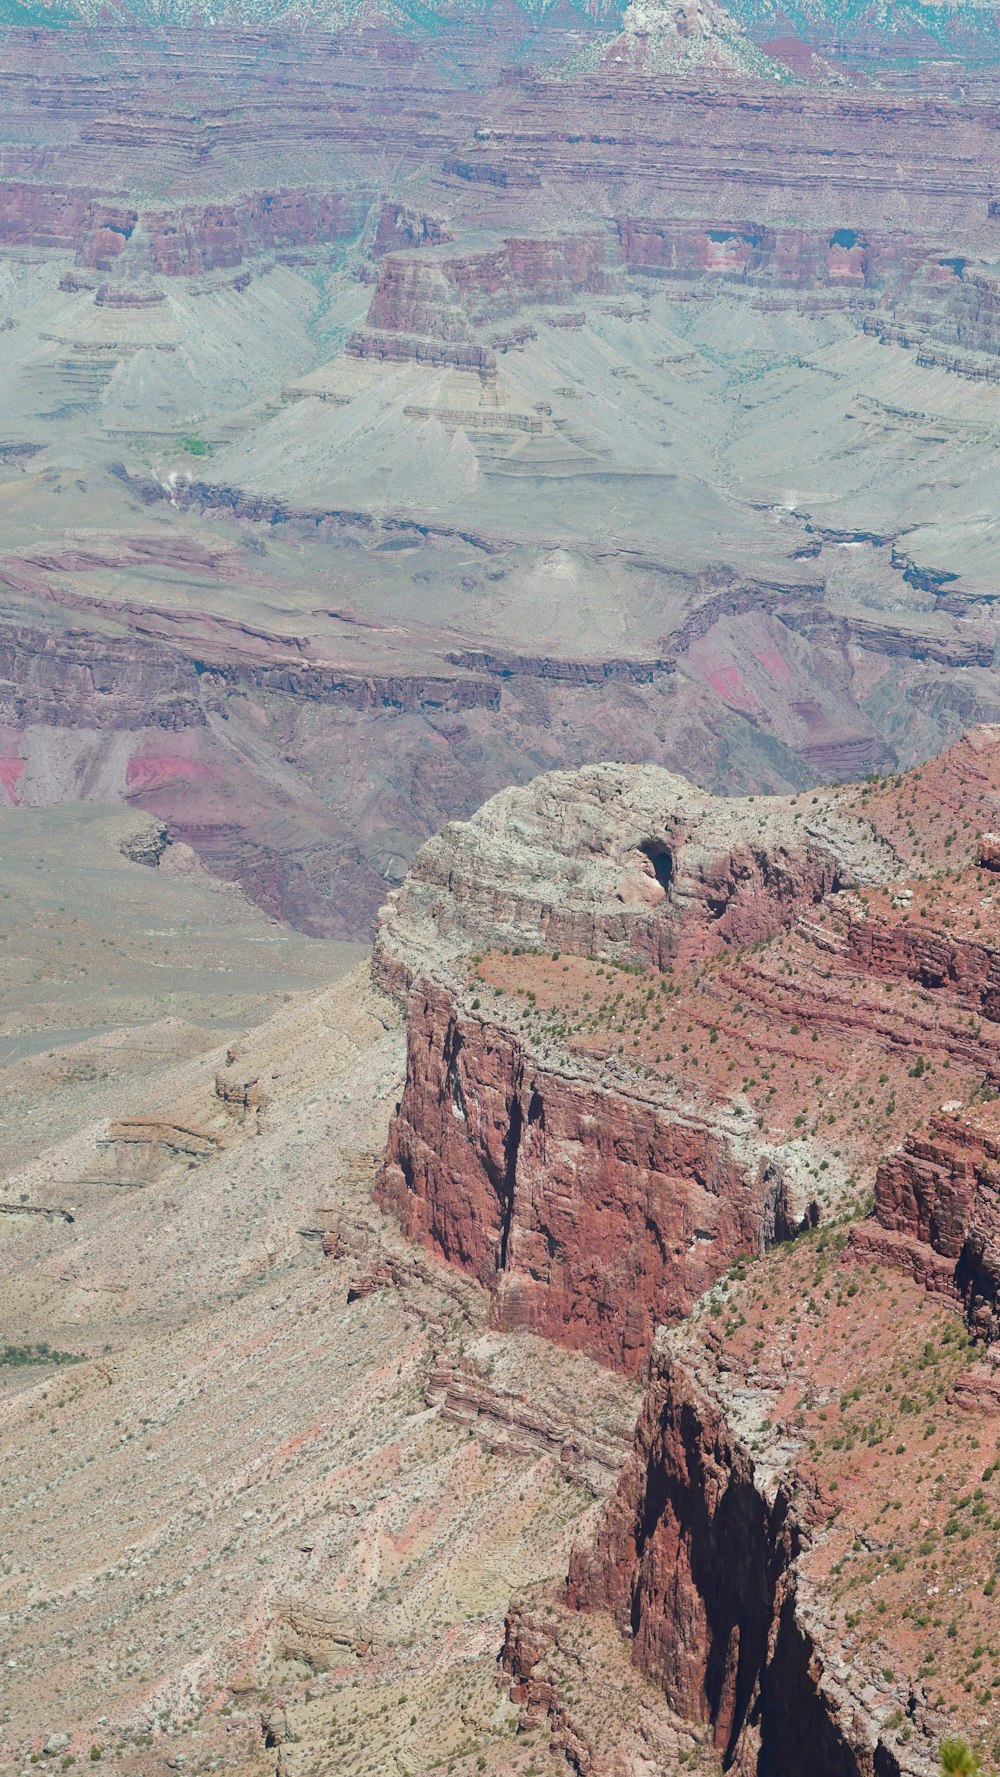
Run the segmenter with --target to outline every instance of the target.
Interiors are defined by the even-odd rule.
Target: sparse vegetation
[[[0,1350],[0,1367],[16,1368],[33,1365],[62,1365],[79,1363],[86,1360],[82,1354],[77,1354],[52,1348],[46,1341],[41,1341],[31,1344],[5,1344]]]

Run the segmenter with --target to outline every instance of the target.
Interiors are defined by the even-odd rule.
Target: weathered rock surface
[[[882,1268],[861,1228],[806,1237],[720,1283],[687,1325],[658,1334],[634,1447],[596,1535],[578,1540],[562,1596],[544,1590],[515,1601],[508,1617],[503,1663],[527,1723],[543,1723],[575,1768],[602,1774],[616,1770],[594,1732],[602,1703],[580,1692],[577,1620],[582,1615],[599,1637],[608,1617],[622,1636],[617,1657],[605,1647],[602,1676],[590,1680],[606,1707],[621,1688],[616,1662],[630,1662],[655,1683],[675,1717],[659,1727],[671,1746],[678,1718],[700,1727],[728,1771],[796,1777],[804,1745],[822,1777],[928,1774],[938,1769],[938,1747],[945,1734],[996,1720],[991,1689],[971,1697],[966,1687],[967,1659],[991,1614],[992,1580],[982,1585],[983,1562],[991,1560],[998,1388],[994,1346],[983,1358],[962,1331],[958,1295],[928,1303],[925,1277]],[[947,1563],[950,1609],[943,1618],[932,1609],[943,1577],[934,1550],[962,1532]],[[933,1465],[922,1453],[932,1435],[938,1440]]]
[[[501,797],[427,845],[383,912],[374,964],[379,978],[409,999],[407,1076],[380,1183],[380,1201],[396,1212],[406,1233],[470,1273],[491,1291],[495,1324],[527,1327],[634,1373],[645,1363],[657,1323],[679,1320],[728,1266],[842,1207],[862,1179],[874,1180],[880,1144],[906,1134],[940,1067],[949,1069],[952,1088],[970,1092],[994,1080],[995,1047],[968,1009],[988,1017],[999,944],[974,824],[1000,765],[995,733],[982,732],[934,767],[882,789],[840,790],[798,799],[713,800],[650,768],[603,767],[550,776]],[[916,798],[933,793],[955,825],[945,836],[966,861],[943,905],[935,879],[903,878],[903,861],[883,833]],[[864,1117],[875,1075],[886,1092],[883,1119]],[[888,1201],[890,1168],[878,1173],[878,1202]],[[830,1070],[808,1081],[799,1072],[819,1060]],[[896,1238],[896,1222],[880,1208],[886,1239]],[[981,1256],[990,1238],[978,1224],[973,1239]],[[945,1262],[920,1248],[925,1270]]]
[[[971,1325],[979,1335],[991,1340],[1000,1329],[1000,1128],[993,1104],[941,1109],[927,1128],[910,1134],[901,1150],[882,1164],[876,1182],[875,1220],[855,1229],[851,1238],[858,1254],[869,1253],[880,1263],[907,1270],[931,1291],[943,1293],[963,1303]]]
[[[815,817],[803,828],[787,798],[710,798],[673,774],[652,768],[607,765],[548,775],[494,798],[467,823],[453,823],[421,849],[402,888],[391,896],[380,918],[375,961],[388,980],[405,980],[469,950],[495,943],[536,944],[590,954],[645,961],[659,968],[727,947],[751,944],[771,936],[846,880],[877,882],[893,875],[898,861],[870,830],[840,815],[835,792],[823,791]]]
[[[816,820],[814,839],[797,832],[791,805],[712,802],[669,775],[646,769],[604,767],[541,779],[523,791],[506,792],[470,822],[429,843],[383,916],[376,962],[382,978],[397,987],[418,981],[409,1007],[407,1083],[390,1138],[380,1200],[396,1209],[405,1231],[463,1267],[493,1290],[497,1324],[531,1328],[631,1371],[643,1364],[657,1323],[682,1317],[708,1285],[736,1259],[795,1227],[808,1206],[793,1203],[771,1148],[753,1158],[724,1114],[683,1109],[672,1096],[568,1062],[547,1065],[512,1028],[481,1014],[448,981],[448,955],[500,939],[543,942],[586,954],[640,958],[658,967],[766,938],[822,899],[849,867],[875,876],[892,865],[869,830],[859,836],[830,803]]]
[[[609,1090],[593,1079],[540,1065],[509,1032],[457,1009],[446,993],[418,990],[409,1013],[407,1080],[399,1113],[393,1124],[379,1199],[398,1214],[405,1234],[450,1258],[494,1292],[493,1317],[498,1327],[535,1331],[632,1372],[644,1364],[657,1323],[682,1318],[705,1288],[742,1253],[758,1250],[791,1223],[780,1177],[764,1160],[748,1167],[724,1129],[624,1087]]]
[[[727,1769],[792,1777],[800,1771],[803,1746],[820,1777],[891,1777],[932,1771],[928,1746],[905,1752],[874,1725],[861,1681],[837,1660],[801,1563],[825,1514],[793,1469],[783,1474],[760,1466],[726,1414],[727,1379],[687,1348],[674,1352],[666,1336],[657,1348],[634,1447],[594,1545],[575,1550],[565,1598],[573,1610],[606,1611],[630,1638],[631,1658],[658,1683],[680,1717],[706,1725]],[[510,1620],[504,1660],[522,1695],[532,1698],[533,1663],[525,1654],[516,1614]]]

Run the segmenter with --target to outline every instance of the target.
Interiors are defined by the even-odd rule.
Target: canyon
[[[995,505],[1000,403],[1000,191],[996,19],[991,7],[663,4],[231,7],[0,0],[0,1079],[1,1771],[254,1777],[724,1777],[836,1777],[939,1777],[942,1743],[957,1734],[990,1770],[1000,1756],[997,1532],[1000,1528],[1000,782]]]
[[[998,415],[997,139],[988,69],[955,54],[902,72],[857,39],[835,56],[817,26],[812,74],[775,60],[755,26],[704,10],[688,30],[655,9],[623,20],[549,15],[531,25],[512,7],[481,27],[452,18],[443,60],[435,36],[360,20],[343,31],[93,24],[5,28],[0,59],[0,362],[3,368],[3,779],[7,798],[42,807],[94,795],[150,814],[265,909],[313,936],[368,942],[379,906],[427,837],[510,783],[609,757],[669,767],[716,791],[782,791],[917,763],[996,714],[990,494]],[[618,28],[656,46],[653,67],[615,49]],[[693,42],[733,45],[733,58],[690,64]]]
[[[5,1482],[22,1535],[3,1576],[9,1662],[3,1745],[18,1759],[108,1755],[125,1770],[204,1769],[377,1772],[402,1751],[417,1769],[643,1777],[652,1768],[795,1773],[804,1738],[822,1773],[930,1777],[949,1733],[989,1747],[999,1734],[992,1610],[1000,1464],[998,1121],[995,1025],[1000,728],[978,728],[925,766],[794,796],[717,798],[656,767],[593,766],[510,789],[427,844],[383,910],[372,959],[344,952],[333,986],[309,985],[302,970],[331,971],[328,941],[301,939],[300,980],[254,1005],[192,969],[201,996],[119,1029],[123,983],[149,946],[140,911],[118,999],[101,1003],[80,901],[63,907],[65,936],[88,960],[80,1013],[106,1032],[52,1033],[6,1063],[22,1123],[5,1141],[0,1262],[20,1349],[42,1355],[5,1373]],[[174,894],[179,912],[216,901],[228,925],[224,956],[279,927],[159,827],[114,809],[94,815],[84,856],[111,893]],[[15,915],[4,950],[8,972],[27,939]],[[103,1489],[119,1500],[110,1535]]]

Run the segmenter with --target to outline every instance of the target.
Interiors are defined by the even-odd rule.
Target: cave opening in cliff
[[[669,891],[674,871],[674,859],[670,848],[662,840],[652,839],[642,843],[639,848],[643,855],[650,861],[657,881],[665,892]]]

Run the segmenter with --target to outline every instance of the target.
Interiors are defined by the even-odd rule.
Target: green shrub
[[[956,1736],[943,1740],[940,1750],[940,1761],[942,1777],[976,1777],[982,1770],[980,1758],[962,1737]]]

